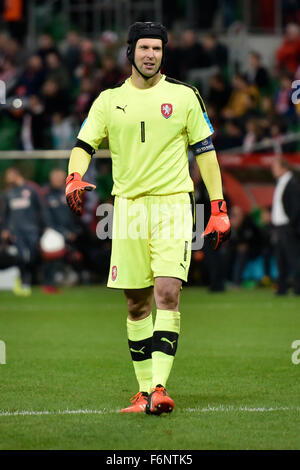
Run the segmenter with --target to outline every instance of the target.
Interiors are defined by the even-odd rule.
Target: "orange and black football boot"
[[[134,396],[130,399],[130,400],[132,404],[128,407],[123,409],[121,409],[121,413],[137,413],[144,412],[148,401],[147,402],[148,397],[148,393],[144,392],[139,392]]]
[[[153,391],[149,394],[146,407],[146,414],[152,414],[159,415],[162,413],[169,413],[173,411],[175,405],[173,400],[169,397],[165,388],[161,385],[157,385]]]

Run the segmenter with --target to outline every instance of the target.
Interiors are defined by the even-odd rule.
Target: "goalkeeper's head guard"
[[[136,44],[138,40],[144,38],[148,38],[161,39],[163,51],[162,56],[162,61],[156,73],[159,71],[163,63],[165,52],[165,46],[168,41],[168,37],[166,28],[161,24],[157,22],[136,22],[130,26],[128,34],[128,41],[127,56],[129,61],[144,78],[147,79],[151,78],[151,76],[147,76],[142,73],[137,68],[134,60],[135,50]]]

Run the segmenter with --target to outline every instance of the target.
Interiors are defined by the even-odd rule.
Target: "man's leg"
[[[293,282],[293,289],[295,294],[300,295],[300,244],[299,239],[290,227],[286,229],[284,246],[285,248],[285,256],[288,264],[290,268],[290,272]]]
[[[177,347],[180,328],[180,318],[179,307],[180,291],[182,284],[181,279],[166,277],[158,277],[155,279],[154,294],[157,310],[156,319],[154,327],[152,347],[152,389],[159,385],[165,387],[172,367]]]
[[[284,235],[283,231],[280,228],[278,232],[278,237],[275,248],[275,254],[277,263],[278,271],[278,281],[277,294],[282,295],[286,294],[288,290],[288,282],[289,272],[288,263],[285,251],[286,251]]]
[[[148,402],[146,408],[146,413],[151,414],[160,414],[163,412],[170,413],[174,408],[174,402],[168,395],[165,388],[172,367],[177,346],[180,329],[180,321],[179,304],[180,290],[182,283],[180,279],[168,277],[157,277],[155,280],[154,294],[157,307],[156,321],[154,327],[152,347],[152,390],[148,398]]]
[[[128,313],[127,321],[128,343],[139,387],[139,392],[131,399],[132,405],[121,410],[122,413],[130,413],[143,412],[145,409],[149,392],[151,387],[152,371],[152,360],[151,356],[152,348],[153,323],[152,318],[152,310],[154,297],[153,294],[153,287],[139,289],[129,289],[123,290],[127,299]]]
[[[31,262],[33,258],[34,254],[33,244],[35,243],[35,238],[32,242],[27,240],[26,234],[18,234],[16,237],[16,244],[18,252],[17,260],[20,273],[20,278],[16,279],[15,285],[13,289],[14,295],[23,296],[27,296],[31,294]]]
[[[146,413],[153,414],[170,413],[174,408],[174,401],[168,395],[165,387],[172,368],[177,347],[180,325],[179,300],[182,281],[180,279],[169,277],[156,277],[154,287],[154,295],[157,308],[156,317],[153,334],[152,349],[152,390],[148,398],[148,402],[146,408]]]
[[[136,375],[139,385],[139,393],[133,399],[133,405],[121,411],[125,412],[133,412],[144,411],[146,403],[145,398],[150,390],[151,386],[152,372],[152,361],[151,357],[153,328],[152,313],[153,302],[154,298],[153,293],[153,287],[149,287],[142,289],[126,289],[124,292],[127,299],[128,313],[127,323],[128,341],[130,351]]]

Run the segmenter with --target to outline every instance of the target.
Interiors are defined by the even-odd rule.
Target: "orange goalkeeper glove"
[[[220,245],[222,243],[230,237],[230,222],[227,213],[226,201],[222,200],[215,200],[211,202],[211,215],[209,221],[205,230],[201,237],[206,237],[210,240],[212,248],[216,250]]]
[[[69,175],[66,179],[66,188],[65,193],[67,202],[70,208],[76,215],[80,216],[82,213],[82,195],[83,191],[88,191],[95,190],[96,186],[87,182],[83,181],[79,173],[76,172]]]

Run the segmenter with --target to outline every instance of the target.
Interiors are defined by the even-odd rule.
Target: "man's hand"
[[[210,240],[212,248],[215,250],[219,247],[221,243],[228,239],[230,236],[230,222],[227,213],[226,201],[222,200],[215,200],[211,202],[211,215],[209,221],[205,230],[201,237],[206,237]]]
[[[88,191],[95,190],[96,186],[87,182],[83,181],[80,174],[75,172],[69,175],[66,179],[66,188],[65,193],[67,202],[70,208],[76,215],[80,216],[82,213],[82,191]]]

